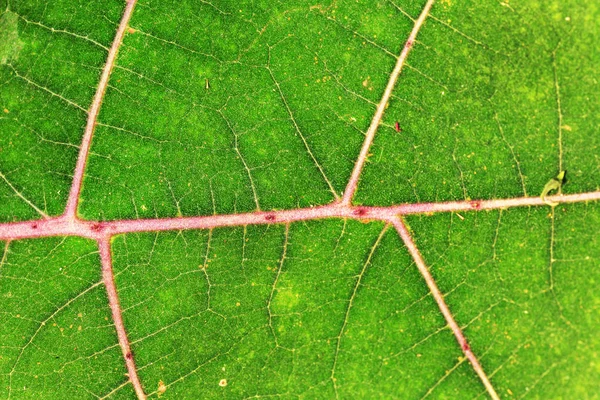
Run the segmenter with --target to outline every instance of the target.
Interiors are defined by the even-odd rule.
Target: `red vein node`
[[[481,201],[471,201],[470,204],[473,209],[477,210],[481,208]]]
[[[369,213],[369,209],[365,207],[358,207],[354,209],[353,214],[357,216],[362,217],[368,214]]]
[[[270,213],[266,215],[265,218],[266,221],[273,222],[277,219],[276,218],[275,214]]]

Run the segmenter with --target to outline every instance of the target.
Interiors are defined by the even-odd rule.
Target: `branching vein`
[[[48,88],[36,82],[25,76],[20,74],[11,64],[7,64],[18,78],[37,88],[46,92],[53,96],[78,109],[87,113],[87,110],[78,104],[60,94],[55,92]]]
[[[125,362],[130,380],[135,390],[137,396],[139,400],[145,400],[146,396],[138,376],[133,354],[131,350],[129,342],[122,317],[121,308],[118,297],[117,290],[114,280],[111,251],[110,238],[106,238],[98,241],[100,256],[102,267],[102,275],[104,284],[106,289],[114,325]]]
[[[103,69],[99,83],[88,114],[88,118],[74,173],[72,184],[66,206],[65,216],[70,219],[75,219],[77,210],[84,172],[89,153],[97,119],[112,70],[121,44],[137,0],[128,0],[124,13],[116,33],[115,38],[109,51],[106,63]]]
[[[248,177],[253,195],[253,197],[257,211],[260,210],[259,198],[257,192],[252,176],[251,171],[245,159],[241,153],[239,147],[239,136],[231,124],[229,120],[225,116],[221,110],[218,110],[218,112],[226,123],[229,129],[234,136],[234,149],[239,158],[243,165]]]
[[[522,188],[524,197],[527,197],[527,193],[526,189],[524,176],[522,172],[520,162],[514,150],[514,146],[509,143],[506,138],[501,124],[500,123],[497,113],[493,116],[497,124],[498,128],[500,134],[502,139],[507,146],[511,152],[513,159],[515,162],[521,183]]]
[[[274,338],[276,346],[280,346],[279,345],[277,337],[273,324],[273,313],[271,308],[273,299],[275,295],[276,289],[283,267],[284,262],[286,257],[289,240],[289,228],[290,224],[286,224],[284,236],[284,241],[282,255],[278,266],[277,271],[271,290],[269,298],[267,304],[267,309],[269,320],[269,327],[272,334]]]
[[[333,386],[336,398],[339,398],[337,378],[335,376],[337,364],[341,346],[341,342],[348,323],[351,310],[359,288],[361,284],[366,271],[371,262],[372,257],[389,227],[388,223],[382,230],[376,240],[357,278],[350,298],[347,306],[342,325],[336,339],[336,346],[330,379],[331,379]]]
[[[368,130],[359,155],[344,193],[341,203],[346,205],[350,204],[357,188],[359,179],[363,168],[368,156],[370,147],[389,101],[396,83],[409,52],[415,42],[416,37],[428,14],[435,0],[429,0],[426,4],[415,24],[410,34],[398,59],[395,67],[391,74],[385,90]]]
[[[495,400],[500,399],[478,360],[472,351],[461,329],[455,320],[446,303],[443,295],[440,291],[434,279],[424,261],[406,226],[400,217],[390,220],[396,229],[414,260],[429,289],[446,321],[453,333],[466,357],[470,362],[490,396]]]
[[[0,173],[0,178],[2,178],[9,187],[13,190],[16,195],[31,207],[44,218],[48,220],[49,216],[29,200],[16,188],[12,184],[1,171]]]
[[[305,137],[300,129],[294,116],[284,95],[280,85],[276,79],[271,68],[269,62],[267,69],[272,80],[277,89],[279,95],[297,133],[301,139],[306,150],[322,176],[333,195],[335,199],[340,199],[334,188],[332,184],[326,175],[322,167],[314,155]],[[269,51],[269,61],[270,59],[270,49]]]

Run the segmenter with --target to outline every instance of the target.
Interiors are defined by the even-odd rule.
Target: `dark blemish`
[[[471,201],[470,204],[472,208],[476,209],[480,209],[481,207],[481,201]]]
[[[266,220],[269,221],[275,221],[276,217],[274,214],[267,214],[265,217]]]
[[[127,358],[125,359],[131,360],[133,358],[133,354],[130,352],[128,352],[125,357]]]
[[[359,207],[353,211],[353,214],[359,216],[363,216],[367,214],[368,214],[369,210],[363,207]]]
[[[102,224],[100,223],[95,223],[91,225],[90,229],[95,232],[98,232],[102,230],[103,228]]]
[[[466,352],[469,351],[470,351],[470,347],[468,343],[465,342],[462,346],[462,350]]]
[[[36,229],[38,228],[38,224],[36,223],[32,223],[31,226],[32,229]]]
[[[400,132],[403,130],[400,127],[399,123],[400,122],[396,121],[394,127],[396,131],[396,132]]]
[[[406,48],[411,48],[413,46],[413,42],[412,40],[408,40],[405,45]]]

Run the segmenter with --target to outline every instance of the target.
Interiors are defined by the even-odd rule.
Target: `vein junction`
[[[277,337],[272,325],[271,302],[286,255],[289,223],[293,222],[329,218],[354,219],[364,221],[383,221],[395,228],[409,250],[463,352],[493,399],[498,396],[450,311],[401,217],[408,214],[486,210],[525,206],[543,206],[546,200],[539,197],[527,197],[508,199],[406,204],[387,207],[368,207],[352,205],[352,199],[372,141],[401,69],[419,31],[433,4],[433,0],[427,2],[399,56],[398,61],[372,122],[343,197],[339,199],[332,184],[313,154],[289,107],[279,83],[269,66],[267,70],[288,113],[294,128],[335,199],[333,203],[320,207],[275,211],[260,211],[258,195],[255,190],[250,168],[237,150],[237,134],[228,122],[230,130],[236,141],[236,149],[247,172],[257,211],[250,213],[179,218],[162,218],[141,220],[89,221],[79,219],[76,213],[83,176],[97,117],[121,41],[135,5],[135,0],[129,0],[112,46],[90,111],[61,97],[64,101],[88,113],[88,120],[65,213],[58,217],[49,217],[32,203],[0,173],[1,177],[18,196],[36,210],[45,219],[0,224],[0,240],[10,241],[15,239],[36,238],[55,236],[77,236],[92,239],[98,242],[103,268],[103,282],[106,287],[120,346],[127,366],[128,377],[139,399],[145,399],[146,395],[139,378],[123,321],[112,269],[110,243],[113,236],[127,233],[190,229],[208,229],[259,224],[286,224],[286,239],[279,267],[267,308],[269,314],[270,328],[276,343]],[[375,248],[383,236],[385,229],[380,235],[358,277],[347,308],[342,328],[339,332],[331,378],[337,395],[338,386],[335,375],[337,358],[354,299]],[[600,191],[570,195],[549,196],[547,199],[557,204],[600,200]],[[210,282],[208,274],[204,271],[209,287]]]

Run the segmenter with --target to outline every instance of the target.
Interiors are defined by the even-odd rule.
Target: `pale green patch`
[[[278,291],[277,295],[274,299],[274,305],[277,307],[281,307],[288,310],[294,309],[298,305],[300,298],[300,294],[295,292],[290,289],[286,288],[287,289],[282,289]]]
[[[18,28],[18,15],[9,11],[4,12],[0,18],[0,64],[5,64],[11,60],[16,59],[23,46],[23,42],[19,39]]]

